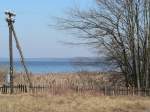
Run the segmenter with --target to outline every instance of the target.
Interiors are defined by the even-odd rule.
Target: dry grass
[[[77,73],[57,73],[41,74],[35,74],[30,76],[32,77],[30,77],[33,84],[35,84],[39,85],[37,84],[41,85],[39,84],[52,85],[54,83],[58,84],[59,85],[63,84],[64,86],[64,84],[69,85],[76,84],[80,84],[82,85],[83,83],[88,85],[89,84],[93,83],[94,85],[109,86],[122,86],[126,85],[124,83],[124,79],[121,75],[116,73],[117,74],[105,73],[88,72],[79,72]],[[15,75],[15,79],[14,79],[16,84],[18,83],[22,84],[26,84],[27,82],[25,80],[26,77],[25,74],[23,74],[19,73]]]
[[[139,97],[133,96],[135,97],[127,96],[123,97],[120,96],[116,97],[102,96],[86,94],[80,94],[68,92],[67,94],[57,95],[54,96],[50,94],[35,94],[13,95],[0,95],[0,112],[150,112],[150,98],[148,97]],[[120,83],[121,78],[117,76],[108,74],[90,73],[71,73],[73,74],[67,73],[69,74],[49,74],[42,76],[44,75],[35,75],[31,77],[33,83],[39,84],[43,83],[51,85],[56,85],[56,87],[63,84],[71,86],[72,86],[73,83],[73,86],[80,85],[85,86],[89,84],[94,82],[94,85],[111,85],[122,84],[122,82]],[[23,74],[19,75],[18,73],[16,76],[15,74],[15,83],[27,83],[25,82],[24,81]],[[64,91],[59,91],[62,92]]]
[[[146,97],[145,98],[141,97],[114,97],[94,96],[83,96],[76,94],[72,94],[68,95],[59,96],[41,95],[16,95],[18,96],[12,95],[13,96],[7,95],[8,96],[1,95],[0,98],[0,112],[150,112],[150,106],[149,108],[150,102],[150,98]]]

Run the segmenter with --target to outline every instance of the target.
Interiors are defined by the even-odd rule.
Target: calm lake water
[[[40,59],[26,59],[26,64],[30,72],[35,73],[46,73],[53,72],[57,73],[62,72],[69,72],[86,71],[109,71],[110,69],[107,64],[103,62],[93,58],[84,58],[76,59],[72,58],[60,59],[55,58],[49,59],[42,59],[38,58]],[[19,72],[24,70],[23,69],[23,68],[19,61],[16,59],[14,62],[15,71]],[[1,68],[9,68],[9,63],[8,59],[0,59],[0,64]]]

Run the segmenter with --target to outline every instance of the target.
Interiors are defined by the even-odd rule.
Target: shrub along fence
[[[31,87],[30,87],[26,85],[19,84],[15,86],[14,87],[14,94],[18,94],[31,93],[35,94],[42,93],[46,93],[54,95],[59,95],[69,93],[77,93],[83,95],[89,94],[94,95],[98,95],[115,96],[128,96],[126,95],[133,96],[150,96],[150,89],[147,89],[143,88],[139,90],[135,88],[118,87],[102,86],[93,87],[87,86],[77,86],[71,87],[63,85],[59,86],[54,86],[38,85],[34,85]],[[4,85],[0,87],[0,93],[3,94],[10,94],[10,88],[11,87]]]

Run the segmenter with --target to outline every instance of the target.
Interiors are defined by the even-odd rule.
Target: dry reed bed
[[[121,75],[117,74],[105,73],[87,72],[79,72],[77,73],[57,73],[41,74],[37,74],[35,75],[31,74],[31,80],[34,86],[35,85],[40,85],[57,87],[61,86],[70,87],[74,87],[78,86],[82,87],[82,86],[86,87],[93,86],[91,87],[104,86],[124,86],[124,79]],[[15,84],[27,84],[26,78],[25,74],[21,73],[15,75]]]
[[[32,91],[39,92],[45,92],[51,94],[61,94],[72,93],[76,93],[87,94],[87,93],[95,95],[100,95],[104,93],[106,91],[104,90],[103,92],[103,87],[124,87],[124,79],[120,74],[116,73],[107,73],[89,72],[79,72],[75,73],[58,73],[40,74],[30,74],[30,78],[35,89]],[[20,85],[27,85],[27,87],[29,87],[26,79],[27,79],[26,75],[23,73],[18,73],[14,75],[14,85],[20,88],[19,90],[14,90],[18,93],[21,90]],[[2,93],[6,93],[10,91],[8,90],[9,91],[5,90],[7,91],[2,91]],[[23,89],[25,89],[24,87]],[[28,88],[27,90],[29,90]],[[32,92],[31,90],[30,92]]]

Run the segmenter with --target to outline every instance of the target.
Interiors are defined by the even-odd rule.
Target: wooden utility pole
[[[24,58],[19,42],[17,38],[15,30],[13,24],[15,21],[13,18],[14,17],[17,15],[11,12],[5,12],[6,16],[7,16],[6,21],[8,23],[9,33],[9,49],[10,67],[9,73],[10,77],[10,93],[12,94],[14,91],[13,86],[14,88],[13,81],[13,35],[16,43],[16,46],[18,50],[20,55],[21,63],[22,64],[24,69],[27,76],[27,78],[30,88],[32,88],[32,83],[31,83],[28,70],[25,64]]]
[[[13,33],[12,29],[12,25],[15,21],[14,22],[13,16],[14,16],[16,15],[10,12],[5,12],[5,13],[8,17],[7,16],[6,20],[8,24],[9,32],[9,56],[10,64],[9,68],[10,82],[10,93],[12,94],[14,90],[13,89],[13,44],[12,37]]]

